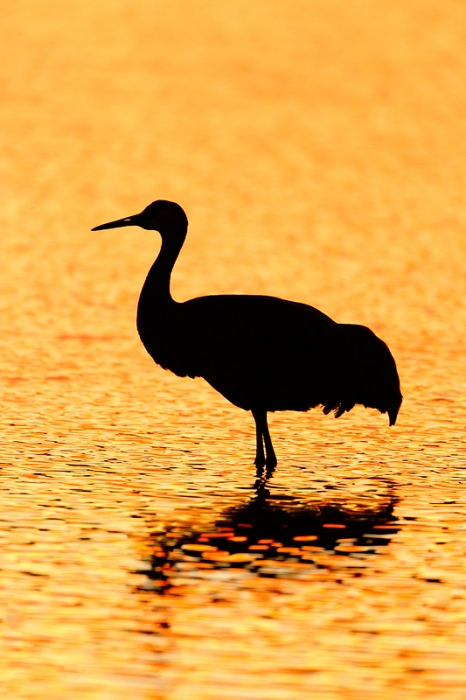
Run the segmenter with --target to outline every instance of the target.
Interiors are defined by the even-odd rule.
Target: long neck
[[[175,303],[171,296],[170,287],[170,279],[173,268],[183,244],[186,234],[186,230],[181,230],[176,232],[172,231],[166,235],[162,234],[162,245],[159,254],[151,268],[144,283],[139,302],[139,307],[162,307]]]

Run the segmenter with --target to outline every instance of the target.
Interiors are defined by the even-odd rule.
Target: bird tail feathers
[[[387,345],[369,329],[363,326],[346,324],[340,324],[346,340],[347,346],[350,351],[347,355],[350,359],[348,366],[347,380],[343,398],[339,401],[326,403],[324,407],[324,414],[334,410],[336,419],[358,404],[377,409],[382,413],[388,413],[390,427],[395,424],[402,401],[399,379],[394,359]]]

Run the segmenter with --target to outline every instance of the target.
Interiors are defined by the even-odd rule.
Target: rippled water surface
[[[254,700],[465,698],[466,689],[466,499],[465,495],[466,331],[465,4],[457,0],[393,0],[389,3],[330,0],[230,0],[102,0],[98,1],[18,0],[3,7],[1,24],[2,92],[0,140],[2,293],[0,375],[2,394],[0,525],[0,689],[10,700],[187,700]],[[396,426],[389,430],[386,417],[360,407],[336,421],[317,412],[273,414],[269,421],[280,465],[270,479],[255,478],[253,417],[230,405],[201,380],[179,379],[155,366],[138,340],[134,320],[138,292],[159,245],[157,234],[137,228],[90,233],[91,226],[137,212],[156,197],[180,201],[191,219],[188,238],[173,277],[173,296],[179,300],[208,293],[266,293],[314,304],[340,322],[368,324],[390,345],[398,363],[405,400]]]

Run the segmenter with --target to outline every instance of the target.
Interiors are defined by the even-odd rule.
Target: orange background
[[[357,698],[365,686],[368,698],[464,698],[464,497],[463,492],[465,395],[466,261],[466,5],[458,0],[394,0],[380,4],[365,0],[256,0],[141,0],[83,1],[17,0],[2,7],[0,137],[2,299],[0,377],[3,388],[3,490],[0,500],[5,560],[0,584],[5,650],[0,660],[0,678],[8,698],[124,698],[131,687],[139,698],[309,698]],[[138,340],[134,322],[138,292],[159,245],[155,234],[136,229],[90,233],[91,226],[137,212],[156,198],[174,199],[184,207],[191,223],[188,238],[173,275],[173,296],[178,300],[211,293],[266,293],[311,303],[340,322],[366,323],[390,344],[398,363],[405,400],[395,430],[374,412],[357,409],[337,422],[316,413],[273,415],[270,422],[280,465],[271,488],[310,500],[327,497],[326,486],[337,488],[344,503],[368,502],[395,488],[405,527],[382,561],[344,595],[332,578],[321,584],[276,583],[228,597],[217,618],[210,606],[211,588],[192,587],[168,600],[171,630],[163,639],[173,655],[161,665],[149,637],[126,632],[149,627],[154,604],[127,593],[157,522],[213,522],[225,503],[238,503],[253,481],[253,427],[251,417],[230,406],[202,381],[181,380],[155,367]],[[352,633],[361,620],[373,637]],[[274,586],[292,596],[283,608]],[[428,585],[429,571],[445,585]]]

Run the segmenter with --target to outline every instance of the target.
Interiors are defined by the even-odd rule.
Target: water
[[[465,261],[464,5],[396,0],[385,7],[358,0],[347,6],[334,0],[215,3],[197,0],[46,3],[33,1],[4,7],[1,26],[2,78],[2,324],[0,366],[3,402],[0,514],[0,636],[0,686],[6,698],[117,700],[132,694],[140,700],[307,699],[463,698],[466,683],[465,496]],[[175,378],[154,365],[138,341],[134,321],[138,292],[158,247],[157,235],[137,229],[91,233],[91,226],[137,212],[158,196],[181,202],[188,214],[191,230],[173,277],[173,294],[178,301],[207,293],[267,293],[311,303],[339,321],[366,323],[387,341],[397,359],[405,398],[396,427],[389,430],[386,417],[360,407],[336,421],[317,412],[275,414],[269,420],[280,466],[269,480],[255,478],[253,421],[201,381]]]

